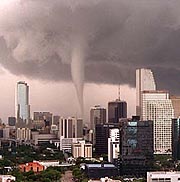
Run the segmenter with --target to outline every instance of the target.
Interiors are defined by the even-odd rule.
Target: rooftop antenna
[[[120,102],[120,84],[118,87],[118,99]]]

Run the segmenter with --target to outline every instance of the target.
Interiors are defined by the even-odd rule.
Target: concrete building
[[[58,126],[53,124],[52,126],[51,124],[51,129],[50,133],[57,134],[58,134]]]
[[[83,157],[88,158],[92,158],[92,144],[88,143],[85,142],[85,140],[81,140],[83,141],[79,141],[78,143],[73,143],[72,146],[72,153],[74,157],[74,158]]]
[[[70,117],[66,119],[65,118],[61,118],[59,122],[59,137],[62,138],[82,138],[83,136],[83,120],[80,118]]]
[[[110,129],[110,137],[108,139],[108,161],[112,163],[115,161],[113,160],[117,160],[119,156],[119,154],[120,150],[119,152],[120,146],[119,147],[120,142],[119,129],[120,128],[116,128],[114,129]]]
[[[51,140],[56,140],[57,138],[58,137],[54,134],[41,134],[38,132],[32,132],[32,141],[34,145],[38,145],[44,143],[50,143]]]
[[[58,125],[59,123],[59,121],[61,117],[57,115],[55,116],[53,116],[53,123],[54,125]]]
[[[16,138],[17,140],[24,141],[30,141],[31,139],[31,130],[28,128],[17,128],[16,135],[17,133]]]
[[[142,119],[145,120],[150,120],[154,121],[154,153],[157,154],[171,154],[172,152],[172,130],[171,126],[172,124],[172,120],[174,117],[174,111],[171,100],[169,98],[169,93],[166,91],[143,91],[142,94]]]
[[[146,69],[142,68],[141,69],[137,69],[136,72],[136,114],[137,116],[141,116],[142,104],[142,92],[146,90],[154,90],[154,91],[156,90],[156,86],[153,74],[151,70],[150,69]]]
[[[72,147],[73,143],[77,143],[77,142],[82,140],[82,138],[61,138],[60,141],[60,150],[65,151],[63,152],[68,152],[72,153]]]
[[[33,119],[36,121],[43,121],[47,122],[47,125],[50,126],[52,125],[52,120],[53,114],[50,112],[34,112]]]
[[[95,106],[90,109],[90,129],[96,130],[95,129],[95,125],[98,124],[105,124],[106,122],[106,110],[105,108],[100,106],[101,105],[97,105]]]
[[[3,138],[9,139],[10,137],[10,128],[9,127],[5,127],[4,129],[3,127]]]
[[[126,102],[119,99],[117,99],[117,100],[109,102],[108,103],[108,123],[118,123],[120,118],[127,118],[127,104]]]
[[[26,82],[22,81],[19,81],[17,84],[16,99],[15,97],[16,105],[16,110],[15,108],[16,113],[15,114],[17,119],[17,123],[20,120],[27,124],[29,121],[30,117],[30,113],[29,96],[29,87]]]
[[[0,182],[7,182],[16,181],[16,177],[15,177],[11,175],[0,175]]]
[[[147,172],[147,182],[179,182],[180,180],[180,171],[164,172],[166,171],[159,171],[155,172]]]
[[[171,99],[174,111],[174,117],[176,118],[180,117],[180,96],[176,96],[172,95],[171,97],[170,95],[170,99]]]
[[[45,129],[45,124],[44,120],[33,120],[32,124],[32,128],[37,130],[40,131]]]

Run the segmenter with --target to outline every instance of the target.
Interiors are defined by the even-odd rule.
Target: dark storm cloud
[[[95,82],[119,84],[129,84],[133,86],[135,82],[135,69],[142,67],[152,68],[156,76],[158,87],[172,90],[177,93],[180,92],[179,76],[180,72],[180,53],[179,49],[180,45],[180,4],[179,0],[113,0],[75,0],[77,1],[69,0],[2,0],[0,3],[0,59],[1,65],[10,71],[15,74],[21,74],[38,79],[61,80],[71,80],[71,73],[70,66],[74,47],[80,45],[80,57],[84,59],[85,63],[85,80],[88,82]],[[85,46],[84,50],[81,45]]]

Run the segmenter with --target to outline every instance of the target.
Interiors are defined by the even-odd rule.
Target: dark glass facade
[[[104,154],[108,154],[108,141],[110,130],[110,129],[115,128],[119,127],[118,126],[117,124],[97,124],[95,130],[96,130],[95,133],[95,148],[96,154],[100,155]]]
[[[172,156],[174,160],[180,160],[180,118],[176,119],[173,119],[172,122]]]
[[[89,178],[94,179],[98,179],[106,177],[112,177],[110,178],[118,176],[118,171],[117,167],[112,164],[86,164],[85,167],[85,172]]]
[[[108,105],[108,123],[117,123],[119,122],[119,118],[127,118],[127,103],[125,101],[117,100],[115,101],[109,102]]]
[[[15,126],[16,122],[16,118],[14,117],[8,117],[8,125],[11,126]]]
[[[153,122],[151,121],[142,121],[136,120],[135,116],[132,120],[128,119],[124,119],[120,120],[120,149],[119,164],[119,168],[121,175],[127,175],[132,176],[130,175],[141,176],[145,176],[146,173],[148,169],[150,161],[153,159]]]

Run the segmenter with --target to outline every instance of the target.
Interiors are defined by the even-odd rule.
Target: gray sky
[[[13,76],[6,75],[7,77],[20,78],[25,77],[33,82],[40,82],[41,88],[46,83],[55,86],[61,90],[59,85],[65,86],[73,80],[80,103],[82,103],[83,83],[93,83],[91,87],[96,88],[97,84],[104,84],[109,85],[109,88],[114,88],[113,84],[130,85],[132,88],[135,84],[135,69],[140,67],[151,68],[154,72],[159,89],[167,89],[174,93],[179,94],[180,86],[179,82],[180,64],[179,58],[180,54],[179,48],[180,42],[180,0],[124,0],[59,0],[0,0],[0,63],[2,67],[10,72]],[[86,94],[92,94],[86,91],[87,87],[84,87],[85,103],[86,105]],[[68,108],[64,100],[61,104]],[[47,91],[43,91],[42,96],[48,92],[49,87]],[[106,100],[106,94],[104,93],[104,100]],[[73,86],[69,88],[73,91]],[[33,103],[36,105],[36,99]]]
[[[58,82],[40,81],[20,76],[16,76],[11,74],[5,70],[0,71],[0,80],[1,90],[0,99],[2,104],[0,106],[0,117],[4,120],[2,121],[7,121],[7,116],[14,116],[15,110],[14,100],[15,96],[15,89],[17,81],[21,80],[25,80],[28,84],[30,88],[30,93],[31,115],[32,115],[34,111],[49,111],[57,115],[66,117],[73,116],[80,116],[80,111],[79,111],[77,98],[74,86],[71,82]],[[91,107],[100,103],[102,106],[107,108],[108,101],[115,100],[118,96],[118,85],[100,84],[94,84],[85,84],[84,94],[85,110],[85,122],[88,122],[90,113],[89,112]],[[129,108],[128,112],[129,116],[135,113],[135,89],[130,88],[126,85],[121,86],[121,98],[127,101]]]

